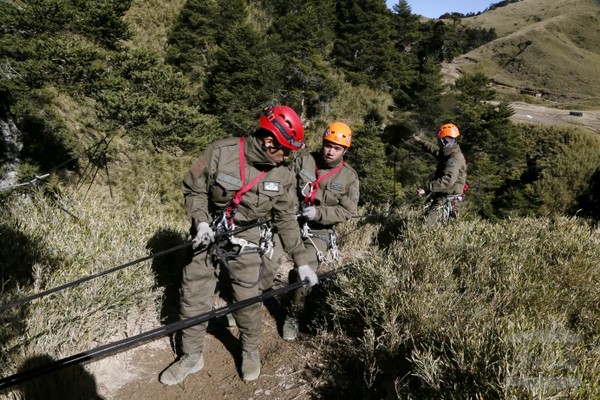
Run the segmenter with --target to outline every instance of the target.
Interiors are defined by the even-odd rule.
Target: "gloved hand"
[[[303,281],[308,280],[309,283],[311,287],[317,284],[319,280],[318,281],[318,277],[314,271],[307,265],[302,265],[298,267],[298,272],[299,278]]]
[[[207,246],[214,241],[214,232],[211,228],[207,222],[202,222],[198,224],[196,236],[192,239],[192,246],[194,250],[198,248],[201,245],[206,247]]]
[[[316,207],[312,206],[309,206],[302,209],[302,216],[306,218],[308,220],[313,220],[316,218],[316,214],[317,212]]]

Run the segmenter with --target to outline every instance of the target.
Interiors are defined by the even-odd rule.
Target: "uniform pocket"
[[[218,204],[227,202],[233,195],[233,194],[241,189],[241,181],[238,177],[233,174],[226,171],[219,171],[215,179],[215,184],[211,188],[211,195],[214,202]]]

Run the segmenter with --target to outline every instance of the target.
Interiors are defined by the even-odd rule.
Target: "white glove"
[[[211,228],[207,222],[200,222],[197,227],[197,232],[196,236],[192,239],[192,245],[193,249],[197,249],[200,245],[204,246],[208,246],[210,243],[214,242],[214,232]]]
[[[302,209],[302,216],[309,220],[314,220],[316,217],[317,210],[316,209],[314,206],[309,206]]]
[[[318,281],[318,277],[314,271],[307,265],[302,265],[298,267],[298,274],[302,282],[303,281],[308,280],[309,283],[311,287],[317,284],[319,280]]]

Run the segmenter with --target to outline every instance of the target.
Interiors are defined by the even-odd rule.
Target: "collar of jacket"
[[[246,159],[248,163],[255,166],[259,169],[267,167],[275,167],[278,165],[271,160],[263,149],[262,145],[258,138],[251,136],[245,139],[245,149]]]
[[[444,147],[443,149],[443,153],[446,157],[447,156],[455,152],[460,151],[459,145],[456,143]]]

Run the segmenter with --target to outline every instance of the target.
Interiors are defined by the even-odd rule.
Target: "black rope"
[[[175,251],[183,249],[192,245],[192,240],[163,251],[146,256],[126,263],[107,270],[96,273],[62,285],[20,299],[0,306],[0,312],[15,306],[23,304],[35,299],[40,298],[90,280],[94,279],[139,263],[168,254]],[[232,231],[215,234],[215,240],[227,237],[262,224],[262,220],[257,222],[243,227],[238,228]],[[206,248],[199,250],[204,252],[208,249]]]
[[[88,276],[53,288],[42,292],[40,292],[0,306],[0,311],[3,311],[12,307],[23,304],[32,300],[43,297],[48,295],[68,288],[87,281],[100,277],[119,270],[166,254],[191,246],[192,242],[187,242],[172,248],[156,253],[138,259],[118,266],[110,269],[93,274]]]
[[[0,390],[8,388],[46,374],[77,364],[82,363],[134,347],[197,324],[226,315],[234,311],[288,292],[309,284],[308,279],[293,283],[281,288],[271,290],[254,297],[213,310],[207,313],[173,323],[114,342],[52,362],[47,365],[25,371],[0,379]],[[332,270],[319,275],[319,282],[328,279],[338,271]]]

